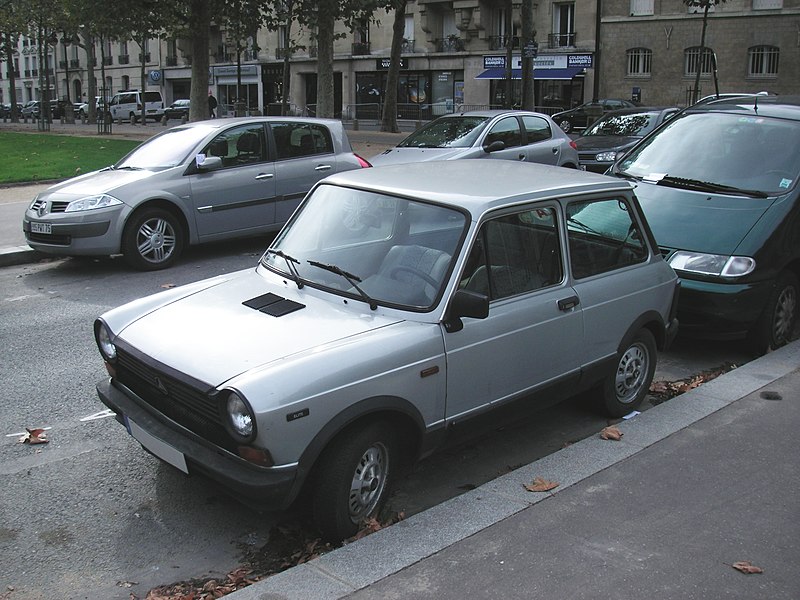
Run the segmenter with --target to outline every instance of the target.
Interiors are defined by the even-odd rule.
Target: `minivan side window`
[[[622,198],[572,202],[567,207],[567,234],[571,266],[573,277],[578,279],[643,262],[648,258],[648,250],[638,224],[632,217],[628,201]]]
[[[502,216],[488,221],[483,225],[469,256],[460,287],[488,295],[491,301],[524,293],[561,282],[563,272],[556,216],[553,207],[543,207]]]

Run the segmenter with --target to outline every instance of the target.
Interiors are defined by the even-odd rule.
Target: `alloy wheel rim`
[[[782,343],[788,340],[795,317],[797,305],[797,295],[794,287],[788,286],[781,291],[777,301],[773,324],[773,336],[776,343]]]
[[[152,263],[161,263],[168,259],[174,251],[177,237],[175,231],[167,220],[160,218],[155,218],[145,221],[141,226],[137,235],[137,246],[140,256],[144,259]]]

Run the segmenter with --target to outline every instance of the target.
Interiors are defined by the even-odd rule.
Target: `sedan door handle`
[[[271,179],[275,176],[274,175],[273,173],[260,173],[254,178],[257,180],[266,180]]]
[[[575,307],[579,304],[579,298],[576,296],[570,296],[570,297],[558,300],[558,306],[560,310],[565,311],[570,310]]]
[[[315,171],[326,171],[331,169],[333,167],[330,165],[324,164],[322,165],[317,165],[319,166],[315,167]]]

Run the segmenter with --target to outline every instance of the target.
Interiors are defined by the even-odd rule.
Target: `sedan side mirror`
[[[489,313],[489,299],[487,295],[464,289],[456,291],[453,297],[446,315],[444,322],[445,330],[451,333],[460,331],[463,327],[462,317],[481,319],[487,318]]]
[[[483,147],[485,152],[490,153],[501,150],[505,149],[505,143],[501,140],[497,140]]]

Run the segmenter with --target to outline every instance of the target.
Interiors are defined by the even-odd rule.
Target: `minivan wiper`
[[[673,187],[679,187],[706,192],[715,192],[724,194],[743,195],[756,198],[767,198],[768,194],[758,190],[753,190],[743,189],[732,186],[698,180],[676,177],[667,175],[654,181],[657,185],[663,185]]]
[[[296,269],[295,264],[300,264],[299,260],[287,254],[282,251],[269,248],[266,252],[284,259],[291,275],[297,285],[298,289],[302,289],[304,287],[304,283]]]
[[[363,280],[356,275],[350,273],[335,265],[322,263],[317,261],[307,260],[310,265],[330,272],[339,275],[348,281],[358,292],[362,298],[369,306],[371,310],[377,310],[377,303],[357,285]]]

